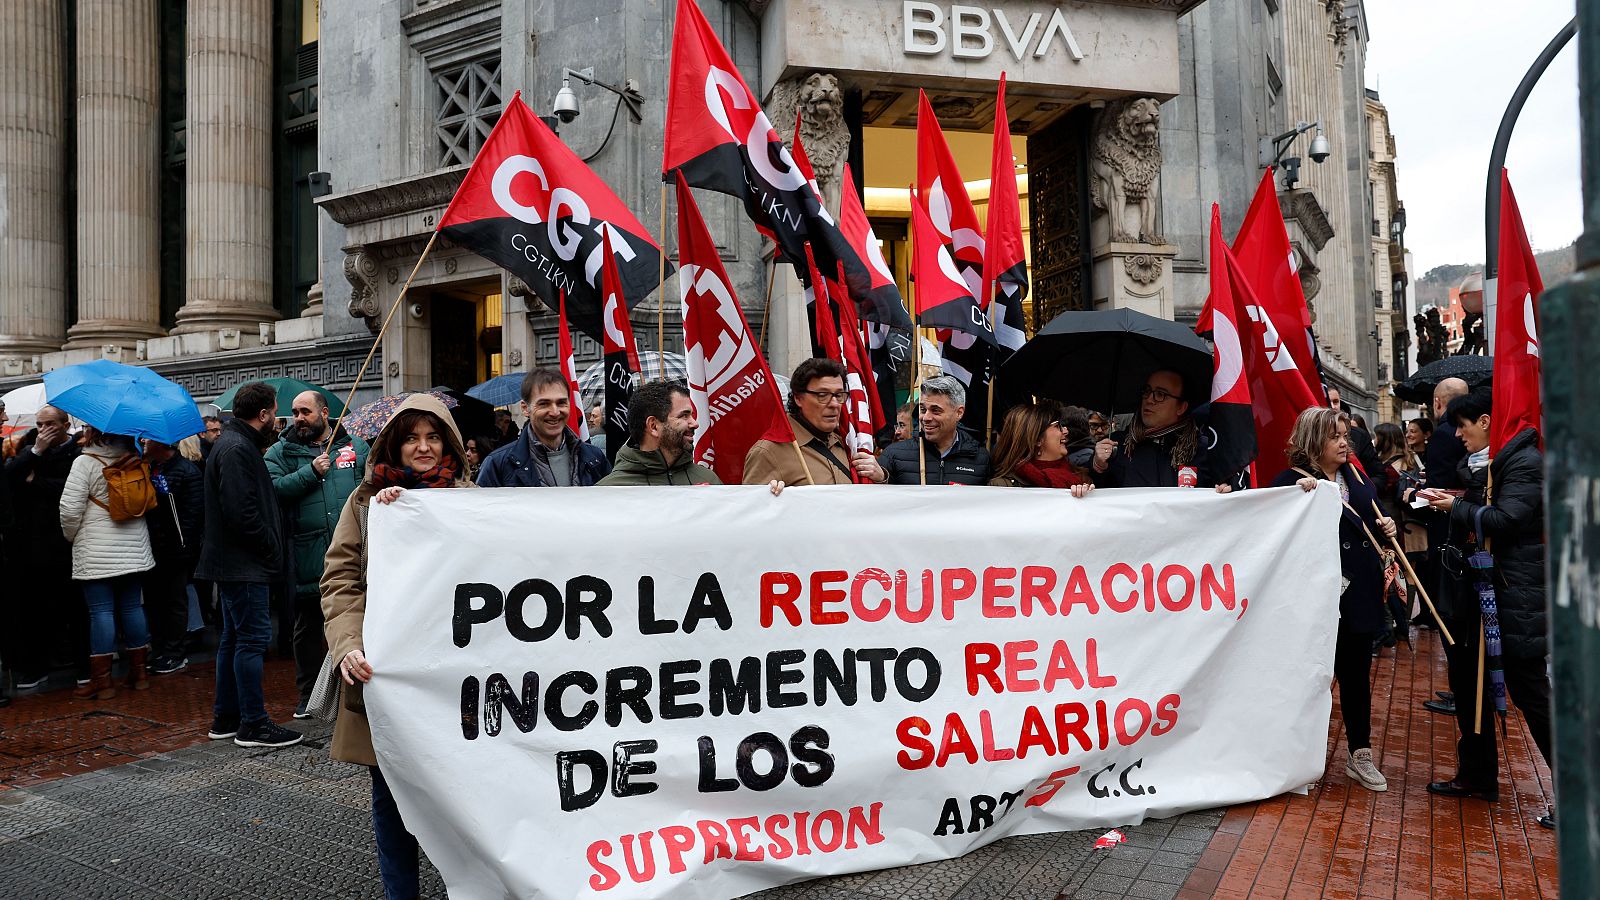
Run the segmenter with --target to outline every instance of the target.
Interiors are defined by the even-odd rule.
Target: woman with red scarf
[[[1006,415],[993,454],[995,477],[988,483],[992,486],[1069,489],[1074,497],[1083,497],[1094,488],[1086,473],[1071,464],[1068,458],[1068,434],[1062,421],[1064,408],[1053,401],[1044,400],[1015,406]]]
[[[366,601],[367,519],[371,501],[388,505],[408,490],[471,487],[464,443],[444,403],[429,394],[416,394],[404,400],[371,444],[365,479],[348,498],[327,553],[321,587],[326,639],[344,684],[330,753],[334,759],[368,766],[372,777],[372,819],[385,897],[419,897],[419,859],[417,842],[406,828],[375,758],[369,725],[365,713],[362,686],[376,676],[363,654],[362,633]]]

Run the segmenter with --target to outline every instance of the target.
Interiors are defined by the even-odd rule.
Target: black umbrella
[[[1065,312],[1056,317],[1013,355],[1000,371],[1001,383],[1041,396],[1103,412],[1124,412],[1138,409],[1146,380],[1152,372],[1167,368],[1183,376],[1185,399],[1193,406],[1208,400],[1213,364],[1209,345],[1185,325],[1125,309]]]
[[[1434,390],[1441,381],[1453,377],[1464,379],[1470,389],[1490,385],[1492,378],[1492,357],[1473,355],[1457,355],[1438,360],[1422,367],[1414,374],[1394,386],[1393,391],[1396,397],[1409,402],[1426,405],[1431,401]]]

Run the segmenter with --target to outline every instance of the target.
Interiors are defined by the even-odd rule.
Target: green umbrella
[[[292,404],[295,397],[306,391],[316,391],[324,397],[333,416],[343,415],[345,405],[334,393],[323,387],[299,379],[287,377],[273,377],[253,380],[267,384],[275,390],[278,401],[277,415],[284,417],[292,417]],[[223,411],[231,411],[237,391],[248,381],[234,386],[211,402]]]

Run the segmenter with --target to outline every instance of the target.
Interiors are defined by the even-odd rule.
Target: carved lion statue
[[[780,136],[792,135],[797,109],[800,116],[800,136],[830,209],[837,209],[839,187],[850,144],[850,134],[843,116],[844,96],[837,77],[829,73],[815,72],[803,79],[786,80],[775,86],[768,106],[774,126]]]
[[[1102,110],[1095,126],[1090,177],[1094,206],[1108,211],[1112,242],[1143,242],[1157,244],[1165,242],[1156,225],[1156,192],[1162,161],[1159,139],[1160,105],[1154,98],[1144,97],[1114,101]],[[1128,232],[1125,219],[1127,205],[1136,205],[1138,212],[1139,226],[1137,236]]]

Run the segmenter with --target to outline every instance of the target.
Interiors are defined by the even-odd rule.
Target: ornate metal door
[[[1032,275],[1031,296],[1035,332],[1062,311],[1088,309],[1092,274],[1089,247],[1090,197],[1088,183],[1088,147],[1091,117],[1089,108],[1080,106],[1029,136],[1027,145],[1032,249]]]

